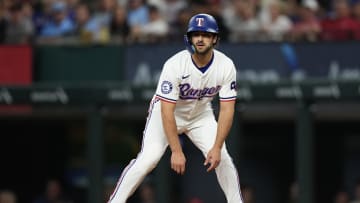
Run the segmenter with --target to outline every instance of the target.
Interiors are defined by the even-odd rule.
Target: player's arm
[[[218,119],[217,129],[217,133],[215,141],[213,146],[208,153],[204,165],[211,164],[206,171],[210,171],[214,169],[219,165],[221,158],[221,150],[227,137],[232,125],[235,109],[236,97],[237,93],[236,92],[236,69],[232,61],[230,61],[229,66],[230,67],[225,74],[225,80],[221,89],[219,93],[220,99],[220,107]]]
[[[209,151],[206,159],[204,165],[210,164],[210,165],[207,170],[208,172],[214,169],[219,165],[221,158],[221,150],[226,139],[228,135],[232,125],[234,112],[235,102],[235,100],[232,100],[228,101],[221,101],[220,104],[220,109],[218,119],[218,123],[216,139],[214,144],[211,150]]]
[[[216,139],[214,145],[215,148],[221,149],[227,137],[232,125],[235,108],[235,100],[231,100],[233,101],[224,101],[220,102],[220,110],[218,119],[218,123],[217,134]]]
[[[170,147],[172,153],[171,158],[171,168],[179,174],[184,174],[185,170],[185,165],[186,159],[183,153],[181,143],[180,145],[179,137],[177,131],[176,123],[174,113],[176,103],[169,102],[165,101],[161,101],[161,111],[163,127]]]

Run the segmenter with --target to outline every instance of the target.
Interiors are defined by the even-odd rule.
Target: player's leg
[[[160,112],[157,111],[150,114],[144,130],[142,145],[141,150],[138,154],[136,158],[132,160],[129,164],[123,171],[119,179],[116,187],[114,191],[109,200],[109,203],[125,203],[131,194],[132,195],[139,185],[142,182],[146,175],[154,169],[164,153],[168,144],[165,136],[163,131],[161,117]]]
[[[218,181],[221,187],[225,194],[228,203],[242,203],[243,201],[241,195],[240,188],[240,184],[238,174],[234,164],[226,148],[225,143],[221,152],[221,160],[219,166],[215,169]],[[211,113],[206,113],[208,114],[203,116],[192,125],[190,131],[187,133],[190,139],[202,152],[205,157],[209,151],[213,146],[216,136],[217,124],[215,119]]]

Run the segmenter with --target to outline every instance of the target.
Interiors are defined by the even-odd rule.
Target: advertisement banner
[[[0,46],[0,84],[3,85],[5,84],[10,85],[27,85],[32,83],[32,48],[29,46]]]
[[[52,46],[38,46],[34,47],[34,63],[36,68],[36,72],[34,72],[34,78],[35,82],[52,82],[63,83],[61,82],[69,83],[90,82],[113,81],[119,81],[123,80],[123,50],[124,50],[123,46],[114,45],[104,46],[89,45],[89,46],[70,45],[58,46]]]
[[[301,81],[309,79],[343,80],[347,80],[351,81],[360,79],[360,57],[357,56],[360,51],[360,42],[347,42],[339,43],[324,42],[320,43],[298,43],[294,44],[286,43],[254,43],[232,44],[220,44],[217,48],[233,59],[237,69],[237,77],[239,81],[245,82],[268,83],[277,82],[282,80]],[[126,79],[134,85],[155,85],[160,73],[162,66],[167,59],[178,51],[185,49],[184,44],[168,44],[162,45],[131,46],[126,49],[125,60],[125,71]]]

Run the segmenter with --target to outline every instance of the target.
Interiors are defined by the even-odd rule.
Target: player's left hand
[[[207,170],[207,172],[209,172],[213,170],[220,164],[221,156],[221,149],[216,148],[212,148],[208,153],[206,159],[204,163],[204,167],[205,166],[209,164],[211,164],[210,165]]]

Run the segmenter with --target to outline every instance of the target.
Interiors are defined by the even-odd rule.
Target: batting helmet
[[[208,14],[197,14],[191,18],[188,25],[187,34],[191,32],[199,31],[212,33],[217,34],[218,34],[219,30],[217,23],[214,17]]]
[[[216,35],[218,35],[219,31],[219,29],[216,21],[214,17],[208,14],[201,13],[194,16],[189,20],[187,32],[185,36],[184,37],[185,44],[190,53],[194,53],[194,48],[190,40],[190,33],[198,31],[212,33]]]

